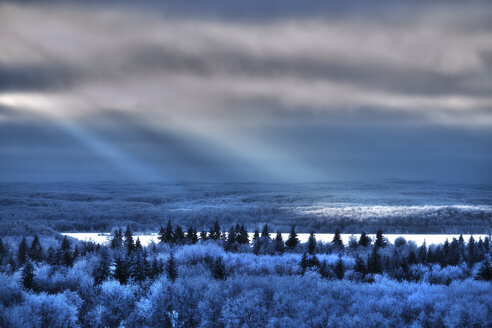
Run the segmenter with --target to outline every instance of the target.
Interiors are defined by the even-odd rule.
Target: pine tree
[[[198,237],[196,233],[196,232],[193,227],[189,226],[186,233],[186,238],[188,242],[188,243],[192,244],[196,244],[197,240],[198,242]]]
[[[368,272],[373,274],[382,273],[382,269],[381,258],[378,251],[378,246],[374,245],[370,256],[368,260]]]
[[[185,236],[182,227],[179,225],[177,225],[174,232],[174,242],[178,244],[183,244],[185,239]]]
[[[312,230],[311,232],[308,241],[308,251],[310,255],[314,255],[316,252],[316,239]]]
[[[434,263],[434,261],[435,263],[434,254],[431,247],[429,247],[427,252],[427,256],[426,261],[428,263]]]
[[[357,255],[355,261],[354,271],[362,276],[363,279],[368,272],[367,268],[364,261],[364,260]]]
[[[222,257],[218,256],[214,261],[212,268],[212,274],[215,280],[225,280],[227,275],[226,272],[225,264],[223,262]]]
[[[73,265],[74,261],[72,253],[70,250],[67,250],[60,253],[61,256],[58,262],[65,266],[70,267]]]
[[[69,240],[68,240],[67,236],[63,236],[65,237],[63,238],[60,246],[61,251],[66,251],[71,249],[71,245]]]
[[[339,258],[335,266],[334,272],[337,279],[342,280],[344,276],[345,272],[345,270],[342,259],[341,255],[339,255]]]
[[[125,233],[125,239],[124,244],[125,242],[125,248],[127,249],[127,253],[130,254],[135,250],[135,246],[133,236],[131,229],[129,225],[127,225]]]
[[[220,226],[218,221],[217,219],[214,223],[213,227],[211,229],[210,234],[210,238],[214,240],[219,240],[221,235],[221,231]]]
[[[122,247],[122,241],[121,230],[118,228],[113,230],[113,236],[110,243],[110,247],[113,249],[120,248]]]
[[[28,257],[25,261],[25,262],[24,266],[22,270],[22,284],[24,288],[28,289],[32,289],[34,286],[34,268],[32,263]]]
[[[137,251],[141,251],[143,248],[139,238],[138,236],[135,243],[135,250]]]
[[[71,246],[70,242],[66,236],[63,237],[61,244],[60,249],[58,253],[58,263],[68,267],[73,265],[74,259],[73,260],[73,255],[71,250]]]
[[[482,253],[484,252],[484,245],[483,241],[481,237],[479,237],[479,241],[477,243],[477,247],[479,252]]]
[[[120,284],[125,285],[128,281],[130,274],[130,269],[128,263],[128,262],[125,258],[121,257],[117,257],[115,260],[115,267],[113,275],[114,278],[119,281]]]
[[[258,239],[254,239],[253,244],[253,252],[256,256],[257,255],[260,253],[262,243],[260,238],[256,238]]]
[[[163,243],[167,242],[164,240],[166,239],[165,234],[166,230],[161,226],[158,233],[158,237],[157,237],[159,241],[159,243]]]
[[[492,268],[490,264],[488,257],[483,263],[478,272],[476,279],[481,280],[487,281],[491,281],[492,279]]]
[[[154,255],[152,262],[151,269],[151,273],[150,275],[152,279],[153,279],[157,278],[161,273],[162,275],[163,270],[162,266],[162,262],[157,260],[157,259]]]
[[[227,239],[225,244],[224,247],[227,250],[233,250],[237,247],[234,247],[236,242],[236,231],[234,226],[231,226],[227,235]]]
[[[19,266],[23,266],[27,259],[27,242],[25,237],[23,237],[18,247],[17,256],[18,267]]]
[[[364,230],[361,234],[358,244],[363,247],[367,247],[371,242],[370,238],[366,235],[366,234]]]
[[[383,237],[382,230],[378,229],[376,234],[376,238],[375,245],[378,247],[386,247],[387,244],[385,238]]]
[[[200,234],[200,238],[202,241],[206,241],[208,239],[207,236],[207,232],[205,231],[201,231]]]
[[[234,244],[236,241],[236,230],[234,226],[231,226],[228,233],[227,238],[227,244],[230,245]]]
[[[275,241],[274,247],[276,252],[280,254],[281,254],[285,251],[285,247],[282,236],[280,232],[277,232],[276,236]]]
[[[308,261],[307,254],[305,251],[302,256],[300,264],[301,270],[301,274],[304,275],[306,271],[308,266]]]
[[[55,250],[51,245],[48,249],[47,254],[47,263],[51,265],[52,266],[57,265],[59,262],[59,258]]]
[[[416,256],[414,251],[410,251],[408,255],[407,260],[408,264],[413,265],[411,264],[416,264],[418,263],[418,259],[417,256]]]
[[[293,249],[299,244],[299,240],[297,236],[297,234],[295,230],[295,226],[292,226],[291,229],[288,240],[287,240],[285,244],[289,249]]]
[[[190,238],[192,243],[192,244],[196,244],[198,241],[199,240],[196,228],[193,228],[193,233]]]
[[[342,250],[344,247],[343,240],[342,242],[340,231],[337,227],[333,240],[333,245],[340,250]]]
[[[261,237],[270,239],[270,234],[268,224],[265,224],[263,227],[261,235]]]
[[[474,236],[470,236],[467,249],[468,257],[468,263],[470,267],[475,263],[478,262],[479,258],[477,247],[477,246],[473,237]]]
[[[134,281],[141,282],[145,280],[147,276],[147,272],[148,268],[146,264],[145,257],[142,253],[144,253],[140,251],[135,251],[132,259],[131,270],[130,274]]]
[[[319,272],[322,278],[327,279],[331,279],[333,275],[331,270],[328,266],[326,260],[324,260],[319,267]]]
[[[92,274],[94,281],[94,282],[97,286],[107,279],[110,275],[110,261],[109,254],[106,248],[102,248],[101,255],[94,269]]]
[[[462,234],[460,234],[458,241],[458,251],[459,257],[464,258],[465,248],[465,244],[464,239]]]
[[[174,234],[172,224],[170,220],[169,219],[164,233],[164,242],[166,243],[170,243],[174,242]]]
[[[448,240],[449,239],[446,239],[443,245],[442,251],[440,255],[440,262],[442,267],[444,267],[448,265],[448,259],[450,247]]]
[[[177,279],[178,275],[177,265],[176,264],[174,256],[174,253],[171,253],[166,267],[167,278],[173,282]]]
[[[427,248],[425,240],[424,243],[419,247],[419,251],[418,260],[420,263],[425,263],[427,259]]]
[[[249,236],[247,231],[243,223],[240,227],[238,235],[237,240],[239,244],[249,244]]]
[[[253,236],[253,242],[260,238],[259,231],[258,229],[255,229]]]
[[[43,252],[41,244],[40,244],[38,235],[36,234],[33,239],[31,245],[31,246],[28,252],[29,256],[33,261],[40,262],[43,260]]]
[[[309,261],[308,259],[308,266],[311,267],[316,266],[314,267],[319,267],[320,263],[319,260],[316,255],[313,255]]]
[[[449,247],[447,259],[448,264],[453,266],[458,264],[460,261],[460,246],[459,241],[455,238],[454,237]]]

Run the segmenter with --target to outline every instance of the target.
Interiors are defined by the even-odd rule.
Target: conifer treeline
[[[343,279],[347,268],[342,258],[344,254],[349,254],[355,258],[353,269],[361,281],[371,281],[373,275],[384,273],[397,280],[416,281],[420,278],[413,275],[411,265],[429,265],[438,264],[442,267],[464,265],[471,269],[476,263],[483,262],[475,278],[490,281],[492,277],[490,262],[490,241],[488,237],[476,241],[472,236],[466,243],[462,236],[449,242],[429,247],[425,243],[415,249],[406,248],[407,243],[404,238],[397,238],[393,245],[388,242],[379,229],[373,242],[363,231],[358,239],[352,237],[346,246],[342,240],[340,229],[336,231],[331,243],[317,243],[315,233],[311,232],[307,243],[301,245],[293,226],[285,243],[279,231],[272,239],[269,225],[264,225],[261,233],[256,229],[251,241],[244,225],[237,224],[230,227],[227,233],[221,230],[219,223],[215,222],[208,232],[201,231],[199,235],[195,228],[189,226],[185,233],[180,226],[173,227],[170,220],[166,227],[160,227],[158,239],[162,245],[169,244],[171,247],[208,241],[222,246],[226,252],[252,252],[257,255],[281,255],[285,252],[302,253],[302,257],[299,263],[301,275],[310,270],[317,271],[325,279]],[[35,285],[33,263],[46,263],[52,266],[70,267],[79,256],[85,256],[93,252],[98,259],[94,267],[93,276],[95,284],[99,284],[109,278],[113,278],[121,284],[126,284],[130,280],[140,282],[150,279],[154,279],[164,273],[173,281],[178,277],[179,273],[172,249],[166,263],[159,256],[154,243],[147,247],[143,247],[139,239],[134,239],[132,229],[128,225],[124,231],[120,228],[115,229],[108,247],[88,242],[80,243],[81,247],[72,244],[65,235],[58,248],[51,246],[45,251],[36,234],[29,245],[24,236],[15,250],[11,250],[0,238],[0,265],[12,271],[22,268],[22,283],[26,289],[36,289]],[[227,271],[223,260],[220,256],[209,260],[208,264],[213,278],[220,280],[227,278]],[[328,265],[325,261],[320,261],[316,255],[322,253],[335,253],[340,257],[335,264]]]

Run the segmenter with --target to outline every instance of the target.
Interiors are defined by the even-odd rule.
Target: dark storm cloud
[[[76,79],[80,79],[80,77],[76,78],[69,70],[58,66],[46,64],[4,65],[0,65],[0,92],[17,91],[36,91],[40,90],[42,91],[61,88],[67,88],[71,86]]]
[[[132,53],[126,55],[125,66],[132,72],[160,72],[201,76],[208,78],[215,76],[241,76],[247,78],[262,78],[266,79],[285,78],[295,78],[309,80],[327,80],[358,85],[372,89],[416,95],[450,95],[489,96],[492,91],[492,66],[489,62],[489,54],[482,54],[485,66],[482,72],[478,73],[467,72],[452,74],[430,71],[418,68],[390,67],[381,63],[366,65],[362,63],[351,63],[342,59],[337,60],[305,58],[258,58],[246,55],[242,52],[225,50],[217,54],[203,55],[154,46],[138,48]],[[480,84],[473,82],[479,78]]]

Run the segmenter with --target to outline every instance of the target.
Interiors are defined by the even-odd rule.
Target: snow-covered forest
[[[226,227],[241,221],[250,232],[268,223],[275,231],[288,232],[291,226],[295,225],[299,232],[333,233],[338,227],[345,233],[359,234],[363,230],[371,234],[382,228],[386,233],[488,234],[492,232],[492,186],[485,184],[458,184],[390,180],[381,182],[366,183],[354,182],[293,184],[261,184],[257,183],[233,184],[217,184],[105,183],[0,183],[0,223],[5,234],[28,234],[62,232],[105,232],[116,226],[125,226],[129,224],[135,229],[142,232],[155,232],[155,228],[170,219],[184,226],[193,225],[199,230],[206,229],[217,219]]]
[[[158,230],[160,241],[144,247],[129,226],[113,229],[110,244],[103,245],[79,241],[61,235],[3,236],[0,242],[0,326],[5,327],[361,327],[486,327],[491,325],[492,301],[492,277],[490,239],[454,239],[439,245],[417,245],[400,237],[391,244],[380,230],[372,241],[364,232],[344,245],[338,230],[330,243],[317,242],[314,232],[306,243],[299,242],[294,226],[286,240],[267,225],[256,231],[251,241],[243,223],[226,228],[216,222],[206,231],[198,232],[194,226],[186,227],[170,222]]]

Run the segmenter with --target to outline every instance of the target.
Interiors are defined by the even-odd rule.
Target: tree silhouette
[[[358,244],[363,247],[367,247],[370,243],[371,242],[370,238],[366,235],[365,231],[363,231],[360,236]]]
[[[253,252],[256,256],[257,255],[260,253],[262,243],[260,238],[256,238],[258,239],[254,239],[253,246]]]
[[[101,255],[93,271],[92,275],[94,279],[94,283],[97,285],[101,284],[104,281],[110,276],[110,261],[109,254],[106,248],[102,248]]]
[[[375,245],[378,247],[385,247],[387,245],[386,241],[383,236],[382,231],[383,230],[378,229],[376,234],[376,238]]]
[[[176,242],[178,244],[183,244],[185,239],[185,236],[181,226],[177,225],[174,232],[174,242]]]
[[[219,240],[221,236],[221,231],[220,226],[218,221],[217,219],[214,223],[213,227],[210,230],[210,239],[217,240]]]
[[[168,279],[172,281],[173,282],[177,279],[178,275],[178,272],[175,260],[174,253],[171,252],[166,268],[166,272]]]
[[[308,251],[310,255],[314,255],[316,252],[316,239],[312,230],[311,232],[308,241]]]
[[[32,263],[30,259],[26,259],[22,272],[21,279],[22,277],[22,284],[24,288],[28,289],[32,289],[34,286],[34,268]]]
[[[481,280],[487,281],[491,281],[492,279],[492,267],[491,267],[489,259],[487,258],[483,263],[479,270],[477,274],[476,279]]]
[[[277,232],[276,237],[274,242],[274,246],[275,250],[277,253],[281,254],[285,251],[285,247],[282,236],[280,232]]]
[[[368,272],[368,270],[363,259],[357,255],[355,261],[354,272],[356,272],[362,276],[363,279]]]
[[[300,264],[301,270],[301,274],[304,275],[306,271],[308,266],[308,261],[307,254],[308,253],[304,252],[301,259]]]
[[[200,234],[200,238],[202,241],[206,241],[208,239],[207,234],[207,232],[205,231],[201,231]]]
[[[237,230],[236,233],[238,233],[237,240],[239,244],[249,244],[249,235],[243,223],[240,227],[239,232]]]
[[[335,275],[339,280],[343,279],[345,273],[345,269],[343,263],[341,255],[339,255],[339,258],[335,266],[334,271]]]
[[[191,226],[189,226],[186,234],[186,238],[190,244],[196,244],[198,240],[198,236],[196,230]]]
[[[125,248],[127,249],[127,253],[130,254],[135,250],[135,246],[133,236],[131,229],[129,225],[127,225],[125,233],[125,241],[124,239]]]
[[[212,274],[215,280],[222,280],[226,279],[227,273],[226,275],[226,270],[225,265],[223,262],[222,257],[218,256],[214,261],[212,267]]]
[[[27,242],[25,237],[24,236],[19,244],[17,254],[17,261],[19,266],[23,266],[26,261],[27,257]]]
[[[291,230],[289,236],[289,237],[285,244],[289,249],[293,249],[299,244],[299,240],[297,236],[297,234],[295,230],[295,226],[291,226]]]
[[[115,267],[113,275],[113,277],[117,280],[123,285],[127,283],[130,275],[128,262],[125,258],[121,257],[117,257],[115,260]]]
[[[171,243],[175,240],[174,235],[172,224],[170,220],[169,219],[165,230],[163,239],[165,243]]]
[[[268,224],[265,224],[263,227],[262,231],[261,236],[262,237],[270,239],[270,234]]]
[[[38,235],[36,234],[33,239],[31,246],[28,252],[29,256],[33,261],[40,262],[43,260],[43,252],[41,244],[40,244]]]
[[[382,273],[382,271],[381,256],[379,255],[378,248],[376,245],[374,245],[370,256],[368,260],[368,272],[373,274]]]
[[[340,231],[337,227],[335,234],[333,238],[333,245],[340,250],[342,250],[344,247],[343,240],[342,242]]]
[[[257,238],[258,240],[260,236],[259,231],[258,229],[255,229],[253,236],[253,242],[257,240]]]

